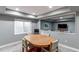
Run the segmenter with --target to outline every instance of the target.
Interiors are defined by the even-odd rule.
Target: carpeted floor
[[[0,52],[21,52],[21,43],[16,45],[15,45],[3,48],[0,49]]]

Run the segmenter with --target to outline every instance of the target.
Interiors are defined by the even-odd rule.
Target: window
[[[26,22],[18,20],[15,20],[14,23],[14,32],[15,36],[17,34],[22,34],[27,33],[28,34],[32,32],[31,27],[32,29],[31,24],[31,22]]]
[[[15,21],[14,24],[14,30],[15,34],[22,34],[24,32],[23,29],[23,22],[21,21]]]
[[[32,27],[31,22],[24,22],[23,26],[24,24],[24,32],[27,33],[31,33],[32,32],[32,28],[31,25]]]

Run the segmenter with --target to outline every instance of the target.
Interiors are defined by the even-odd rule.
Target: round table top
[[[41,47],[50,45],[52,42],[53,41],[55,41],[55,39],[46,35],[43,35],[36,34],[32,35],[28,35],[24,37],[25,39],[35,46],[37,46]]]

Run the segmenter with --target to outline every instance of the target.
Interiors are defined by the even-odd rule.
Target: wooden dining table
[[[54,37],[50,37],[46,35],[36,34],[31,34],[33,35],[28,35],[23,38],[26,40],[34,46],[37,47],[42,47],[40,48],[44,47],[47,47],[48,46],[55,41],[55,38]]]

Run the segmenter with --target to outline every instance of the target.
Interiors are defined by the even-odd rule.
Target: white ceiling
[[[52,8],[50,8],[47,6],[7,6],[7,8],[14,10],[16,10],[16,8],[20,9],[17,11],[19,11],[31,14],[35,13],[35,15],[38,15],[46,13],[57,9],[62,7],[64,6],[52,6]]]

